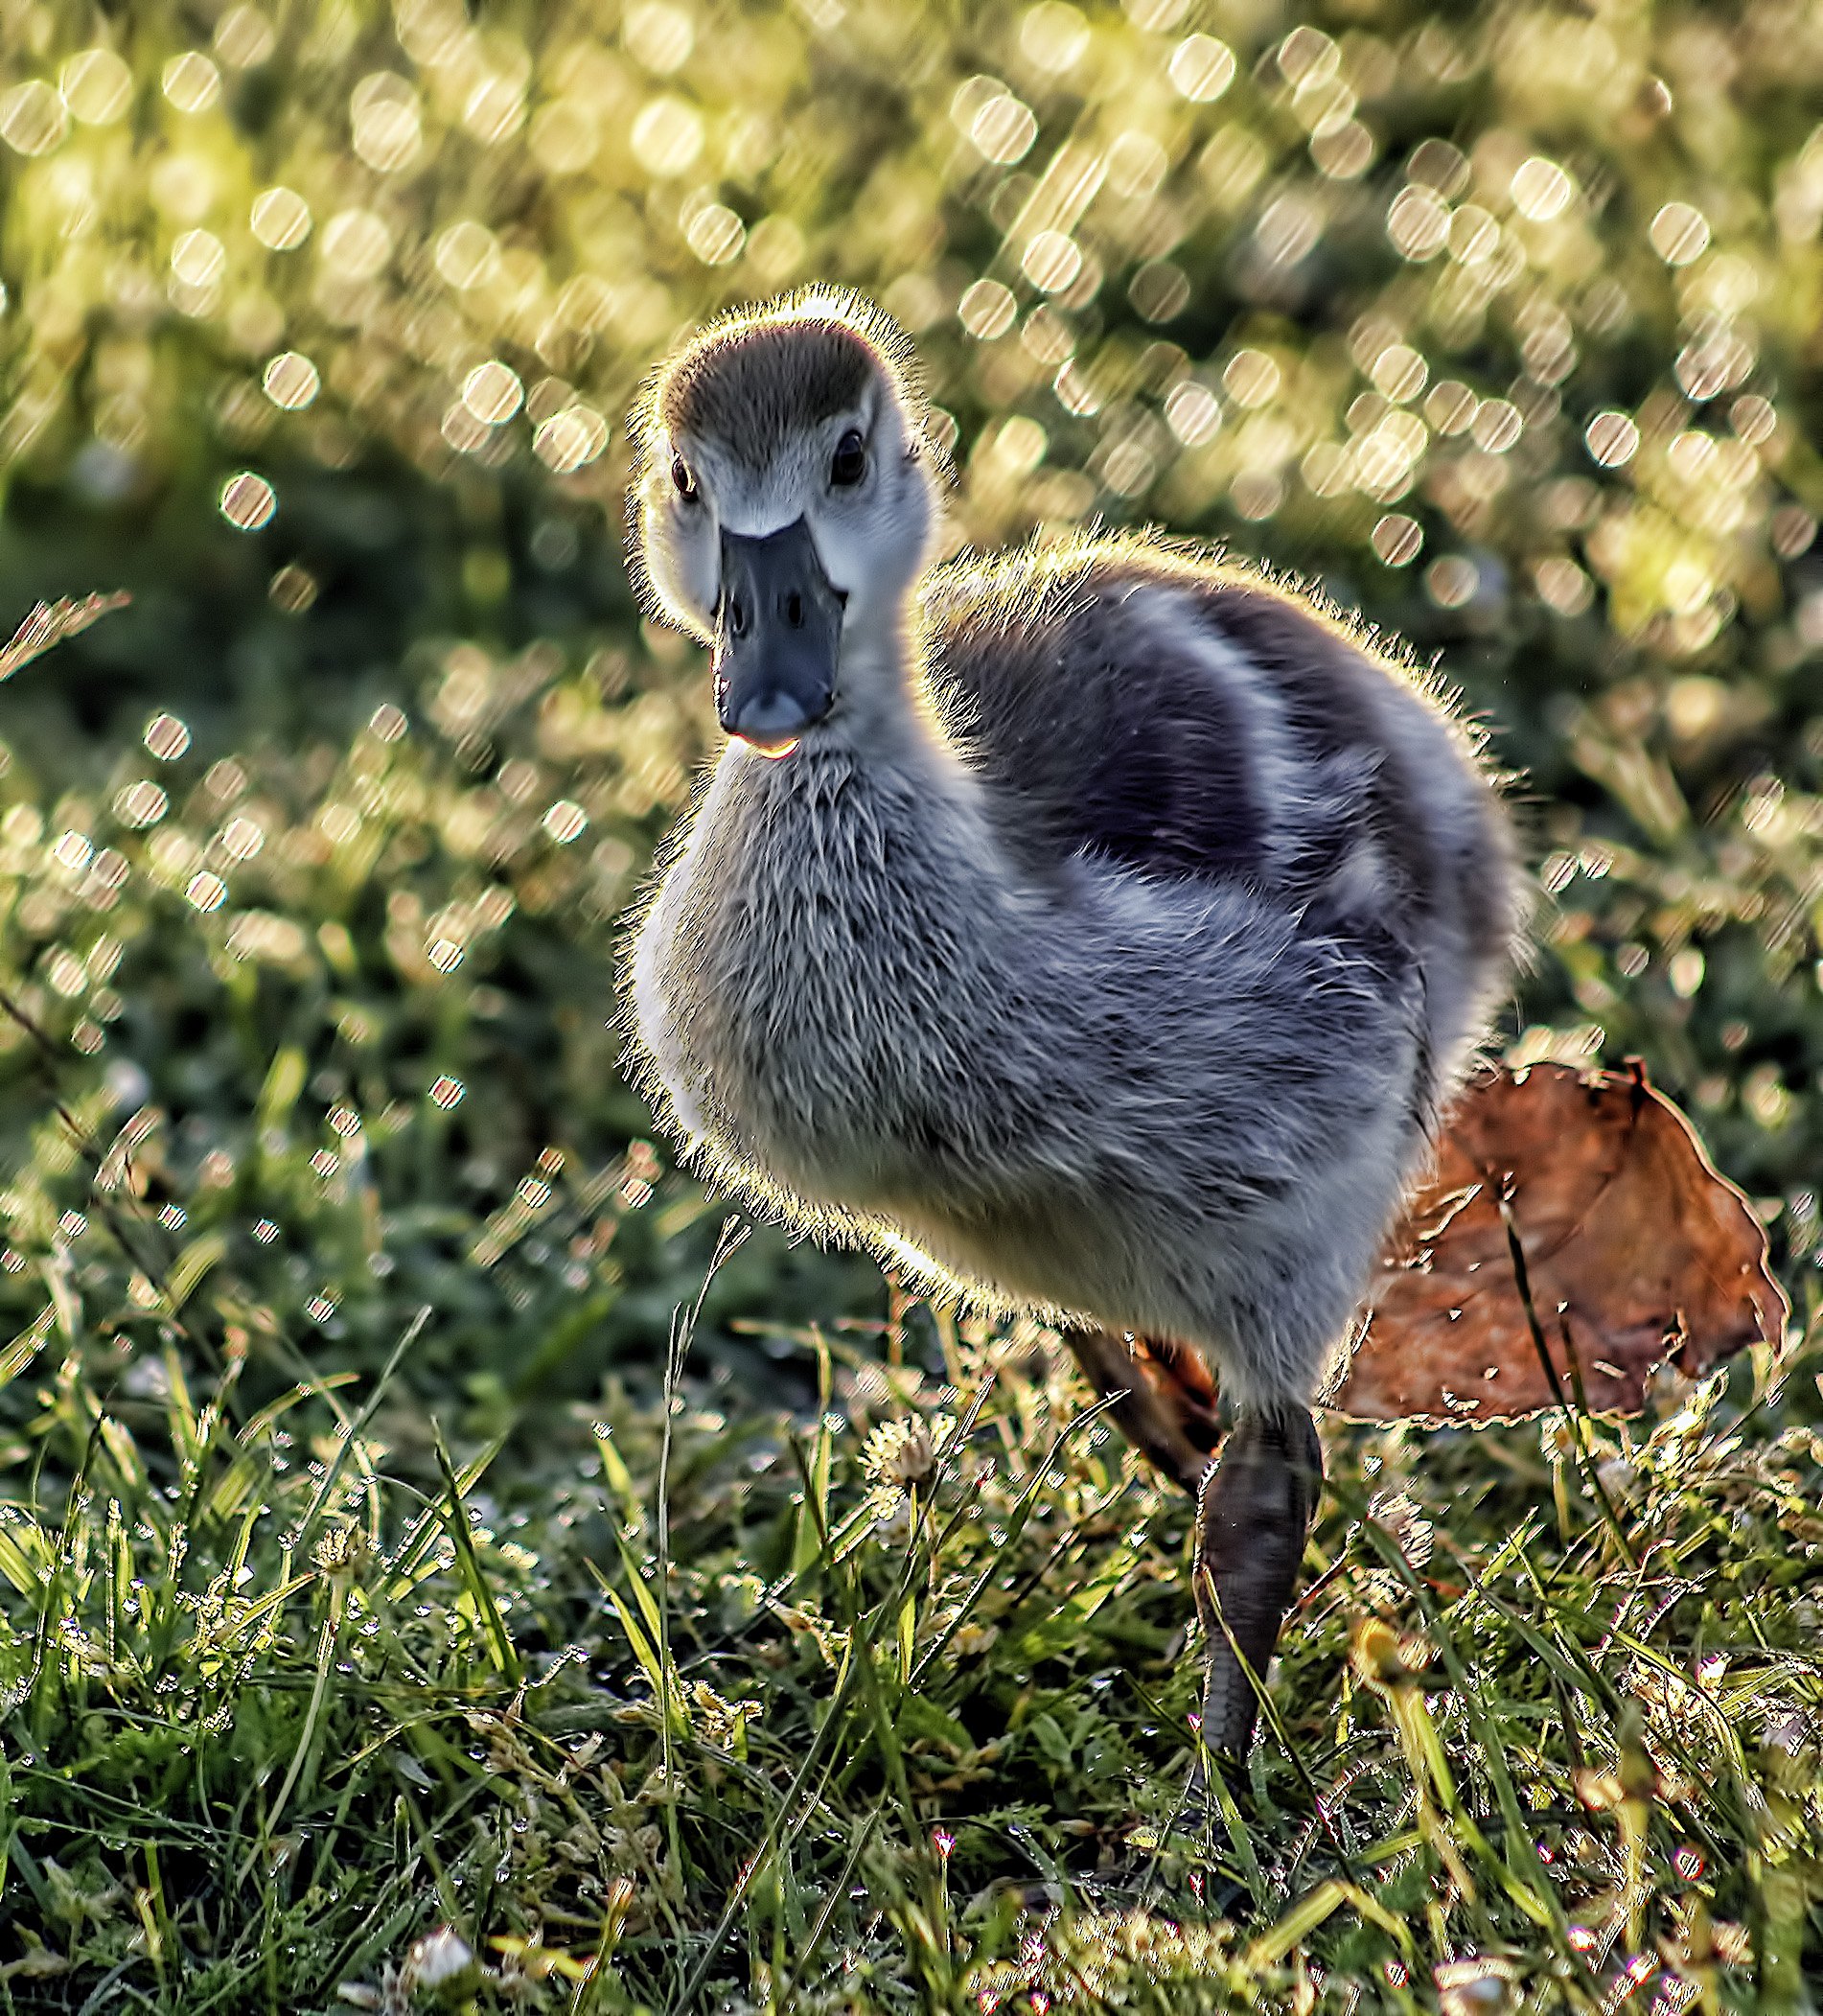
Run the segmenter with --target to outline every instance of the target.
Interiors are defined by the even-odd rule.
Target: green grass
[[[1330,1434],[1331,1479],[1274,1692],[1277,1726],[1214,1813],[1189,1795],[1197,1652],[1188,1644],[1187,1505],[1146,1479],[1034,1332],[960,1334],[921,1308],[902,1309],[884,1340],[809,1331],[794,1339],[821,1386],[816,1410],[757,1411],[694,1372],[681,1328],[670,1410],[640,1409],[622,1395],[542,1408],[485,1437],[410,1395],[413,1331],[374,1376],[286,1383],[279,1348],[256,1346],[195,1385],[174,1344],[104,1388],[56,1305],[5,1360],[14,1384],[39,1385],[0,1543],[8,1592],[7,1990],[17,2008],[307,2009],[403,1996],[436,1928],[450,1927],[477,1961],[446,1991],[491,2007],[807,2009],[1434,2007],[1433,1972],[1480,1957],[1452,2008],[1798,2007],[1819,1948],[1817,1720],[1818,1353],[1711,1382],[1595,1449],[1625,1507],[1625,1551],[1602,1521],[1559,1429]]]
[[[464,644],[427,660],[416,704],[285,756],[92,751],[81,785],[14,760],[0,837],[6,881],[0,1117],[10,1152],[0,1268],[0,1638],[1,1994],[16,2010],[303,2010],[457,2003],[598,2011],[1321,2008],[1799,2008],[1822,1953],[1822,1422],[1810,1193],[1796,1192],[1775,1226],[1810,1341],[1658,1402],[1640,1424],[1541,1426],[1428,1434],[1331,1428],[1328,1488],[1251,1771],[1211,1807],[1192,1796],[1199,1666],[1187,1575],[1189,1505],[1146,1476],[1039,1332],[973,1330],[894,1295],[869,1267],[735,1225],[654,1147],[613,1068],[612,963],[620,903],[665,811],[642,778],[695,760],[701,695],[643,658],[625,703],[626,660],[492,659]],[[1565,977],[1673,889],[1673,856],[1593,851],[1514,1027],[1526,1054],[1582,1044]],[[1615,958],[1614,1025],[1651,1031],[1666,972]],[[1788,869],[1736,842],[1737,892]],[[1702,996],[1654,1057],[1708,1038]],[[1711,992],[1753,939],[1714,938]]]

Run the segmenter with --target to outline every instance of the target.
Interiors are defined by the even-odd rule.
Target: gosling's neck
[[[724,776],[736,798],[759,815],[764,845],[781,846],[800,861],[804,849],[831,848],[854,861],[892,862],[895,879],[931,877],[953,908],[985,886],[1004,893],[1015,879],[981,780],[946,730],[931,698],[915,599],[909,595],[886,622],[854,621],[844,630],[838,677],[838,704],[791,753],[774,761],[737,742]]]
[[[691,852],[678,864],[669,941],[722,962],[718,1000],[815,1002],[794,1024],[896,1028],[914,976],[939,968],[959,998],[1000,1000],[1016,982],[1005,955],[1043,915],[1032,902],[1047,897],[1008,842],[981,777],[946,733],[929,694],[917,624],[903,620],[887,631],[846,638],[838,672],[842,703],[787,755],[773,760],[739,741],[731,745],[704,803]],[[891,1074],[877,1056],[857,1081],[878,1088]],[[796,1103],[806,1111],[835,1096],[825,1081]],[[704,994],[704,1028],[723,1020],[721,1008]]]
[[[892,770],[908,774],[924,787],[961,788],[967,776],[932,707],[924,675],[923,646],[913,615],[914,593],[880,613],[857,612],[844,627],[838,681],[838,705],[814,744],[849,758],[859,770]]]

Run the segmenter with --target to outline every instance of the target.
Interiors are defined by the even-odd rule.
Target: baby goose
[[[1244,1755],[1263,1678],[1292,1592],[1323,1471],[1310,1405],[1330,1373],[1383,1238],[1505,985],[1522,911],[1511,827],[1467,731],[1434,689],[1349,629],[1255,573],[1142,538],[1097,539],[931,566],[937,489],[906,340],[858,298],[815,292],[726,319],[693,337],[657,374],[638,420],[631,546],[654,613],[712,645],[715,702],[729,741],[669,850],[635,938],[630,978],[636,1066],[704,1171],[795,1226],[890,1254],[937,1288],[1053,1321],[1140,1448],[1199,1498],[1195,1585],[1210,1654],[1203,1729],[1211,1750]],[[1211,1369],[1234,1409],[1220,1467]]]

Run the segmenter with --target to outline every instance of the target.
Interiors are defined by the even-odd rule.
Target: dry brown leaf
[[[1768,1269],[1766,1237],[1742,1193],[1714,1168],[1685,1115],[1646,1081],[1643,1071],[1585,1073],[1543,1063],[1518,1073],[1495,1069],[1471,1083],[1449,1119],[1431,1177],[1415,1195],[1386,1250],[1368,1299],[1366,1326],[1345,1377],[1327,1403],[1354,1418],[1479,1424],[1532,1415],[1577,1394],[1596,1413],[1638,1412],[1650,1376],[1666,1361],[1696,1377],[1748,1344],[1782,1341],[1789,1304]],[[1547,1376],[1518,1286],[1508,1224],[1521,1250],[1532,1301],[1558,1379]]]

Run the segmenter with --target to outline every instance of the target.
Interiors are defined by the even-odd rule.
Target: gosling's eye
[[[830,482],[837,487],[852,487],[860,483],[865,474],[866,458],[863,439],[859,431],[850,429],[841,439],[833,455],[830,470]]]
[[[671,476],[675,487],[680,496],[687,500],[695,500],[699,495],[698,486],[694,475],[681,456],[675,456],[671,466]]]

